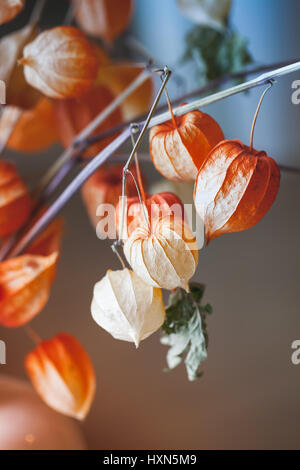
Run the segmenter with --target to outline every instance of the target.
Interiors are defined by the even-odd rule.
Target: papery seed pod
[[[143,67],[137,64],[121,63],[100,66],[98,73],[98,83],[102,84],[110,89],[114,96],[117,96],[125,90],[137,77],[143,71]],[[121,105],[122,114],[125,121],[129,121],[140,115],[148,112],[152,103],[154,91],[154,85],[153,81],[150,77],[126,99]]]
[[[41,151],[49,147],[59,140],[54,109],[54,104],[49,100],[45,98],[41,98],[35,107],[29,110],[23,111],[7,143],[7,147],[14,150],[27,153]],[[2,130],[4,131],[9,122],[6,122],[1,119],[0,124],[0,139]]]
[[[96,228],[105,215],[103,214],[100,215],[101,204],[109,204],[116,207],[122,194],[122,183],[123,165],[116,165],[108,167],[101,167],[86,181],[82,187],[82,196],[86,206],[92,225]],[[126,193],[129,197],[135,196],[137,192],[135,184],[131,177],[129,177],[127,182]],[[116,231],[114,216],[111,221],[112,225],[111,230]],[[135,172],[133,169],[133,173],[135,176]]]
[[[27,323],[43,309],[48,300],[50,293],[50,288],[54,280],[56,269],[57,253],[54,253],[48,257],[33,255],[24,255],[4,261],[0,263],[0,324],[6,327],[18,327]]]
[[[28,25],[23,28],[5,36],[0,41],[0,79],[5,82],[6,94],[6,104],[9,105],[24,109],[28,109],[36,105],[41,95],[38,91],[33,88],[26,82],[22,68],[19,66],[18,61],[22,56],[24,46],[34,39],[37,33],[35,29],[32,25]]]
[[[157,170],[168,179],[176,181],[190,181],[195,180],[198,170],[206,159],[212,148],[218,143],[224,139],[224,135],[218,123],[209,115],[198,111],[192,111],[181,117],[177,117],[174,121],[170,121],[153,127],[150,132],[150,155]]]
[[[224,28],[226,25],[231,6],[231,0],[177,0],[179,6],[181,10],[189,19],[198,24],[220,29]]]
[[[110,91],[105,87],[101,85],[95,85],[85,96],[80,99],[75,99],[61,100],[56,103],[56,113],[58,129],[62,145],[66,148],[70,146],[77,134],[82,130],[102,111],[113,101],[114,97]],[[101,133],[122,122],[122,117],[120,109],[116,109],[101,125],[96,128],[93,135]],[[83,156],[88,157],[93,157],[109,144],[115,137],[114,135],[92,145],[84,152]]]
[[[181,219],[168,217],[158,219],[151,225],[151,233],[147,225],[138,227],[132,234],[125,243],[124,248],[124,253],[128,262],[139,277],[152,286],[171,290],[180,287],[189,292],[189,287],[188,282],[194,274],[197,266],[198,258],[198,251],[196,241],[191,231],[186,223]]]
[[[76,9],[75,17],[80,26],[89,34],[102,38],[109,42],[110,42],[117,38],[120,34],[124,32],[130,20],[133,7],[133,0],[84,0],[86,1],[81,1]]]
[[[90,44],[85,35],[79,29],[69,26],[60,26],[45,31],[39,34],[34,41],[26,45],[23,52],[23,58],[19,61],[24,67],[25,78],[30,85],[49,97],[58,99],[69,98],[79,98],[89,91],[92,87],[97,76],[99,62],[92,44]]]
[[[23,182],[18,174],[14,165],[1,159],[0,162],[0,238],[11,234],[22,226],[29,216],[32,208],[32,203],[26,186]]]
[[[163,323],[165,318],[165,311],[163,303],[161,290],[148,285],[133,272],[127,269],[116,271],[108,271],[105,277],[94,286],[94,294],[91,306],[91,312],[95,322],[108,332],[116,339],[132,342],[138,347],[141,340],[145,339],[159,329]]]
[[[70,335],[65,333],[61,333],[50,339],[40,342],[35,349],[26,356],[25,363],[25,367],[35,389],[45,403],[49,406],[62,414],[83,420],[89,412],[95,393],[96,383],[94,370],[90,359],[86,351],[76,339]]]
[[[136,228],[143,225],[147,222],[151,225],[158,218],[169,216],[175,216],[182,219],[184,218],[184,207],[180,199],[174,194],[170,192],[163,192],[146,197],[146,202],[142,206],[138,197],[125,198],[125,208],[123,232],[123,238],[126,238],[131,235]],[[122,213],[122,199],[120,199],[116,209],[116,224],[118,233],[120,233]]]
[[[47,227],[32,243],[26,250],[26,254],[29,254],[43,256],[48,256],[54,253],[60,253],[61,245],[61,240],[63,232],[63,222],[64,222],[62,217],[56,217]],[[33,223],[37,220],[35,219]]]
[[[252,150],[237,140],[227,140],[222,142],[212,150],[207,160],[199,171],[195,184],[194,199],[196,210],[204,222],[206,234],[206,242],[209,243],[213,239],[225,233],[242,231],[252,227],[263,218],[274,202],[280,185],[280,171],[276,162],[263,151]]]
[[[16,17],[22,10],[23,9],[25,4],[25,0],[1,0],[0,5],[0,25],[10,21]]]

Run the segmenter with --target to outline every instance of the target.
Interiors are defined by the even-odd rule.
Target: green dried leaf
[[[190,295],[181,289],[177,289],[174,293],[170,294],[169,303],[166,309],[166,320],[162,328],[167,335],[161,338],[161,343],[170,346],[167,356],[167,362],[169,369],[174,369],[184,360],[189,380],[193,381],[200,377],[199,367],[207,357],[207,350],[208,340],[206,320],[207,313],[212,313],[211,305],[201,306],[201,301],[206,287],[200,284],[190,283]]]
[[[203,83],[214,80],[226,75],[230,75],[241,71],[249,64],[253,62],[252,58],[248,50],[246,41],[239,33],[228,28],[224,30],[219,31],[207,26],[197,26],[190,31],[186,38],[186,50],[182,61],[192,61],[196,64],[198,73]]]

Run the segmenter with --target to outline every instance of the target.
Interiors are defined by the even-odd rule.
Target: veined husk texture
[[[25,363],[25,367],[35,389],[45,403],[49,406],[62,414],[82,420],[86,417],[91,406],[94,397],[96,385],[94,369],[87,353],[77,339],[66,333],[61,333],[50,339],[40,342],[35,349],[26,356]]]
[[[24,72],[27,82],[33,87],[37,89],[47,96],[51,98],[61,99],[66,98],[78,98],[82,96],[90,90],[96,79],[99,65],[99,61],[94,46],[90,44],[84,33],[75,27],[67,26],[60,26],[45,31],[41,33],[30,43],[25,46],[23,53],[23,57],[19,62],[24,65]]]
[[[122,269],[124,270],[114,271],[109,270],[104,278],[95,285],[94,290],[94,294],[91,306],[91,312],[95,322],[108,332],[116,339],[132,342],[138,347],[141,340],[148,337],[162,326],[165,318],[165,312],[161,290],[151,286],[138,277],[136,273],[128,269]]]
[[[197,266],[198,258],[198,249],[196,241],[188,225],[182,220],[176,217],[163,217],[155,221],[151,227],[151,233],[147,224],[137,228],[128,239],[124,245],[124,253],[128,262],[139,277],[152,286],[171,290],[180,287],[189,292],[189,281],[194,274]]]
[[[227,140],[222,142],[212,150],[207,160],[199,171],[195,184],[194,195],[195,208],[205,224],[206,243],[223,234],[247,230],[259,222],[266,214],[274,202],[280,186],[280,170],[276,162],[263,151],[257,151],[246,146],[237,140]]]

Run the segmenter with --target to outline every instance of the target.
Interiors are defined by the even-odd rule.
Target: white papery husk
[[[190,19],[194,22],[203,25],[209,26],[218,29],[224,28],[231,6],[231,0],[177,0],[180,8],[183,13]]]
[[[197,266],[198,258],[198,247],[195,239],[188,225],[181,219],[174,217],[163,217],[151,223],[151,232],[147,225],[140,226],[133,232],[124,245],[124,253],[133,270],[149,285],[170,290],[180,287],[189,292],[189,281],[194,274]]]
[[[141,340],[145,339],[161,327],[165,319],[165,310],[162,298],[161,290],[153,287],[147,284],[132,271],[127,269],[116,271],[109,270],[104,278],[97,283],[94,288],[94,294],[91,306],[91,313],[96,323],[108,332],[116,339],[132,342],[138,347]]]

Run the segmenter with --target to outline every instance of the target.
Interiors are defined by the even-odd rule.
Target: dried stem
[[[37,345],[43,340],[40,337],[31,326],[27,325],[25,327],[24,325],[24,330],[28,337]]]
[[[264,90],[262,94],[255,113],[252,125],[250,139],[250,151],[254,150],[253,149],[253,140],[255,127],[257,120],[259,112],[261,108],[262,103],[266,94],[272,87],[274,82],[272,81],[270,81],[268,87]]]
[[[82,0],[73,0],[71,1],[64,19],[64,25],[71,25],[72,23],[77,10]]]

